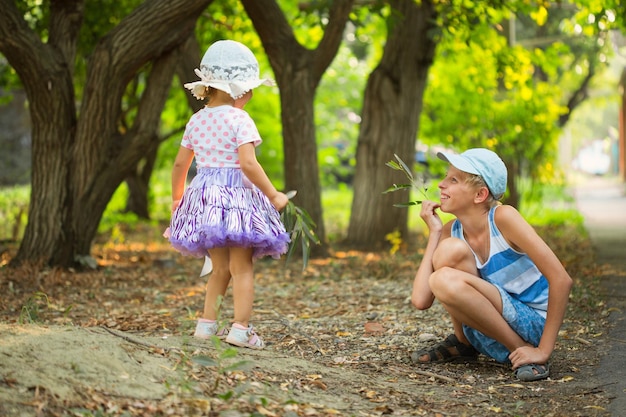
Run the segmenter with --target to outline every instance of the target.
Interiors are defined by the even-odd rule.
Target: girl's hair
[[[212,87],[208,86],[206,86],[202,92],[197,95],[198,98],[203,100],[206,99],[207,99],[217,90]]]
[[[468,173],[466,173],[466,183],[470,185],[470,186],[474,186],[478,188],[482,187],[486,187],[489,189],[486,183],[483,178],[479,175]],[[490,207],[497,204],[501,204],[499,200],[496,200],[490,190],[488,198],[484,201],[488,203]]]

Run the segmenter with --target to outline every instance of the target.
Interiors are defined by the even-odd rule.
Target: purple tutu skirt
[[[186,189],[178,207],[172,215],[169,231],[169,239],[173,247],[184,255],[199,257],[208,256],[207,249],[225,247],[253,247],[253,259],[268,256],[278,258],[287,251],[290,238],[282,223],[278,212],[263,193],[247,179],[239,168],[199,168],[197,174]]]

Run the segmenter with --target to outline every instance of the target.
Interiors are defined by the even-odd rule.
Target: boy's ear
[[[481,203],[487,200],[489,196],[490,193],[488,188],[484,186],[481,186],[477,191],[475,197],[475,203]]]

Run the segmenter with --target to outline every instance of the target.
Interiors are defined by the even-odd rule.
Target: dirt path
[[[258,263],[254,324],[269,345],[264,351],[239,350],[190,337],[203,297],[203,283],[197,276],[202,262],[175,257],[168,248],[136,243],[103,246],[99,253],[100,270],[89,274],[57,271],[0,270],[0,294],[11,294],[0,299],[0,416],[257,416],[502,416],[538,415],[545,416],[608,416],[606,390],[592,377],[605,336],[607,313],[598,301],[596,282],[589,278],[600,274],[584,255],[590,245],[573,230],[551,230],[547,232],[578,284],[552,362],[551,379],[524,385],[515,380],[509,368],[484,358],[473,364],[439,365],[417,368],[410,363],[409,352],[447,336],[451,326],[439,304],[422,313],[409,306],[409,288],[420,255],[412,252],[395,255],[336,251],[331,258],[314,261],[303,275],[299,266],[270,261]],[[224,320],[233,315],[228,293],[223,310]]]

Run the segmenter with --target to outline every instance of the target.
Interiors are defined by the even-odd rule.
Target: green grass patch
[[[16,186],[14,187],[6,187],[0,189],[0,240],[18,241],[22,238],[27,222],[30,197],[30,186]]]
[[[125,212],[128,190],[124,182],[114,194],[103,215],[98,231],[102,234],[114,234],[121,226],[134,227],[140,224],[157,226],[169,220],[171,199],[170,170],[162,169],[155,172],[151,182],[149,198],[150,221],[141,220],[133,213]],[[584,217],[576,210],[575,201],[564,186],[543,185],[538,193],[536,187],[532,197],[524,200],[520,212],[530,223],[537,226],[555,225],[575,225],[583,231]],[[30,187],[26,186],[0,188],[0,240],[21,240],[27,221]],[[346,236],[349,224],[353,195],[353,189],[341,183],[339,186],[322,190],[321,198],[324,216],[324,223],[328,240],[332,242],[342,241]],[[389,215],[394,215],[394,210],[409,210],[408,227],[412,232],[422,232],[425,226],[419,215],[421,206],[401,207],[389,206]],[[450,214],[440,213],[444,223],[453,218]]]

